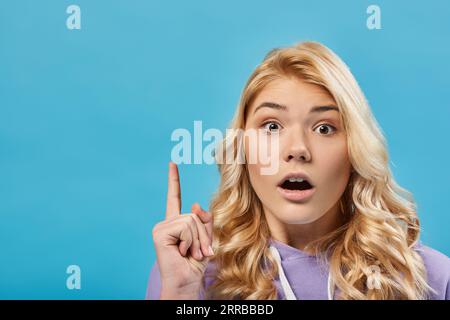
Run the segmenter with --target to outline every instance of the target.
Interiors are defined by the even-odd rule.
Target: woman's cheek
[[[327,141],[319,141],[312,146],[311,151],[313,160],[312,161],[313,172],[319,176],[314,177],[321,181],[326,182],[333,181],[337,182],[342,176],[346,174],[350,167],[346,142],[341,139],[331,139]]]
[[[322,157],[322,159],[328,159],[327,163],[323,166],[327,166],[327,170],[324,170],[330,174],[330,181],[334,181],[342,183],[346,183],[348,179],[350,172],[351,166],[349,160],[347,146],[345,140],[343,141],[338,141],[329,148],[330,152]]]
[[[335,165],[337,166],[336,170],[345,176],[349,175],[351,166],[348,155],[348,149],[347,144],[345,139],[342,139],[343,141],[336,145],[340,147],[336,150],[336,158],[337,160]]]

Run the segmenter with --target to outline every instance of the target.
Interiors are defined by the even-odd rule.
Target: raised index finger
[[[176,216],[181,214],[181,197],[180,182],[178,170],[177,166],[174,162],[169,162],[168,185],[167,199],[166,210],[166,219]]]

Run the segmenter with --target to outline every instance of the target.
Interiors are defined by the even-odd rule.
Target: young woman
[[[396,184],[390,171],[385,141],[362,92],[347,66],[328,48],[316,42],[305,42],[294,46],[271,51],[250,77],[244,89],[231,128],[245,130],[262,130],[268,136],[274,135],[279,148],[269,150],[271,158],[277,160],[277,170],[272,174],[262,174],[263,162],[233,161],[218,164],[222,180],[207,212],[194,203],[191,214],[181,214],[181,197],[178,168],[170,162],[166,219],[154,226],[153,237],[158,262],[152,268],[147,291],[147,299],[449,299],[450,258],[441,253],[419,243],[419,223],[412,197]],[[234,161],[240,156],[247,160],[264,142],[244,138],[233,130],[225,138],[218,153],[234,150]]]

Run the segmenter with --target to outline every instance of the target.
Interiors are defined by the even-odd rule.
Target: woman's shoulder
[[[435,300],[450,300],[450,258],[443,253],[426,245],[420,242],[415,245],[414,249],[420,254],[424,262],[427,272],[428,283],[436,292],[431,294],[430,299]]]

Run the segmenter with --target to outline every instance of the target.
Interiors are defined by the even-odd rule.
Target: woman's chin
[[[311,223],[315,221],[319,218],[313,213],[308,210],[304,210],[307,208],[302,208],[302,209],[297,207],[294,211],[292,208],[288,208],[285,210],[280,211],[277,215],[279,220],[287,224],[306,224]]]

